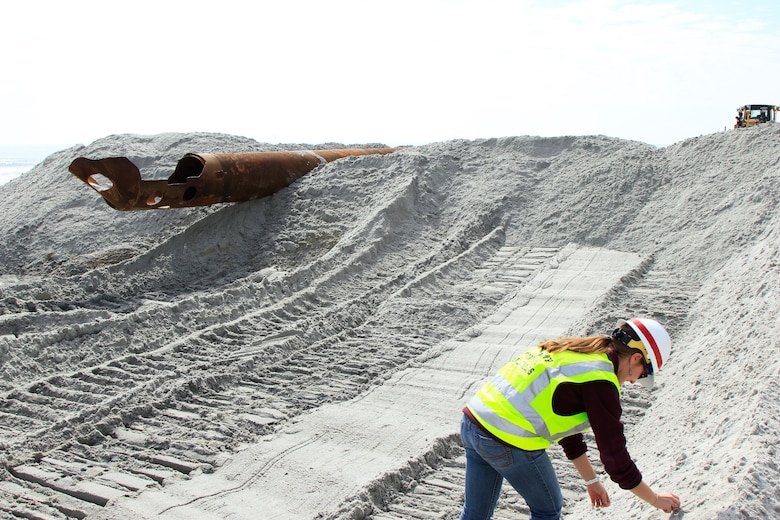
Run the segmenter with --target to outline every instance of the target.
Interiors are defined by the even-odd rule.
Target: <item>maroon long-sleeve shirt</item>
[[[618,390],[611,382],[604,380],[582,383],[564,383],[558,386],[553,396],[553,410],[560,415],[571,415],[586,412],[600,453],[600,458],[611,479],[624,489],[632,489],[641,483],[642,475],[631,458],[626,446],[623,424],[620,420],[622,413]],[[586,453],[587,447],[582,434],[576,434],[560,440],[559,444],[563,449],[568,459],[574,459]],[[463,412],[489,436],[496,438],[484,429],[465,407]],[[617,354],[608,354],[616,373],[618,364]]]

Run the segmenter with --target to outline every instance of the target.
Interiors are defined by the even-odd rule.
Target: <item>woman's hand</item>
[[[593,506],[598,508],[603,507],[608,507],[611,503],[606,489],[600,481],[595,483],[587,486],[588,493]]]
[[[680,498],[676,495],[672,493],[658,493],[655,503],[653,505],[658,508],[663,510],[666,513],[671,513],[675,511],[680,508],[681,503]]]

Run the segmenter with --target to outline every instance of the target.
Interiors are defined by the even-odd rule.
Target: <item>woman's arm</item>
[[[633,494],[667,513],[671,513],[680,507],[681,502],[679,497],[672,493],[656,493],[643,481],[637,486],[630,490]]]
[[[572,460],[573,464],[583,479],[587,483],[587,489],[591,502],[594,507],[608,507],[611,503],[606,489],[598,478],[594,469],[586,453]]]

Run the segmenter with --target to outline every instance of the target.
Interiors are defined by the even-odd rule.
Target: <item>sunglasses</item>
[[[639,376],[639,379],[645,378],[649,376],[649,375],[653,375],[653,367],[651,363],[646,362],[645,365],[644,369],[643,374]]]
[[[612,337],[627,346],[639,350],[643,354],[645,365],[643,373],[639,378],[640,379],[648,377],[649,375],[653,375],[653,367],[650,362],[648,354],[644,344],[640,341],[635,340],[625,331],[617,327],[612,333]]]

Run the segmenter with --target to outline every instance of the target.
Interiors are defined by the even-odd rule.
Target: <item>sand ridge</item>
[[[779,507],[773,441],[776,436],[777,364],[767,353],[777,348],[779,214],[778,127],[765,126],[702,136],[664,148],[601,136],[517,137],[435,143],[381,156],[348,158],[324,165],[273,197],[248,203],[172,211],[116,212],[66,170],[74,157],[129,156],[148,175],[164,178],[186,151],[229,152],[315,148],[311,145],[269,145],[221,134],[118,135],[53,154],[30,172],[0,188],[0,350],[1,436],[4,462],[0,479],[0,512],[63,518],[67,515],[110,518],[151,505],[148,515],[173,514],[184,497],[206,505],[210,482],[241,481],[241,458],[265,448],[271,464],[243,487],[243,507],[230,502],[191,510],[189,518],[217,518],[234,506],[233,518],[248,518],[262,497],[267,518],[405,518],[413,511],[422,518],[456,518],[462,472],[457,436],[458,406],[509,351],[529,347],[547,335],[603,333],[620,317],[645,314],[668,325],[675,350],[657,389],[625,388],[624,404],[630,450],[650,484],[682,495],[685,518],[772,517]],[[349,457],[335,449],[311,472],[282,447],[290,440],[315,447],[341,424],[350,433],[359,430],[359,403],[381,398],[386,410],[367,422],[388,420],[387,436],[355,450],[369,455],[365,473],[330,472]],[[577,476],[559,452],[552,451],[565,493],[567,518],[658,518],[655,511],[613,486],[613,505],[606,513],[591,510]],[[597,254],[580,273],[593,295],[565,287],[556,291],[562,301],[522,335],[523,320],[506,320],[516,312],[529,312],[582,253]],[[444,370],[441,364],[465,343],[480,370]],[[429,378],[413,388],[422,414],[403,428],[410,391],[392,391],[418,376]],[[262,483],[284,467],[295,501]],[[524,518],[523,503],[507,492],[500,512],[507,518]],[[426,397],[452,385],[451,406],[428,409]],[[519,339],[505,353],[488,355],[502,335]],[[611,254],[631,264],[604,270]],[[329,499],[305,501],[313,489]]]

